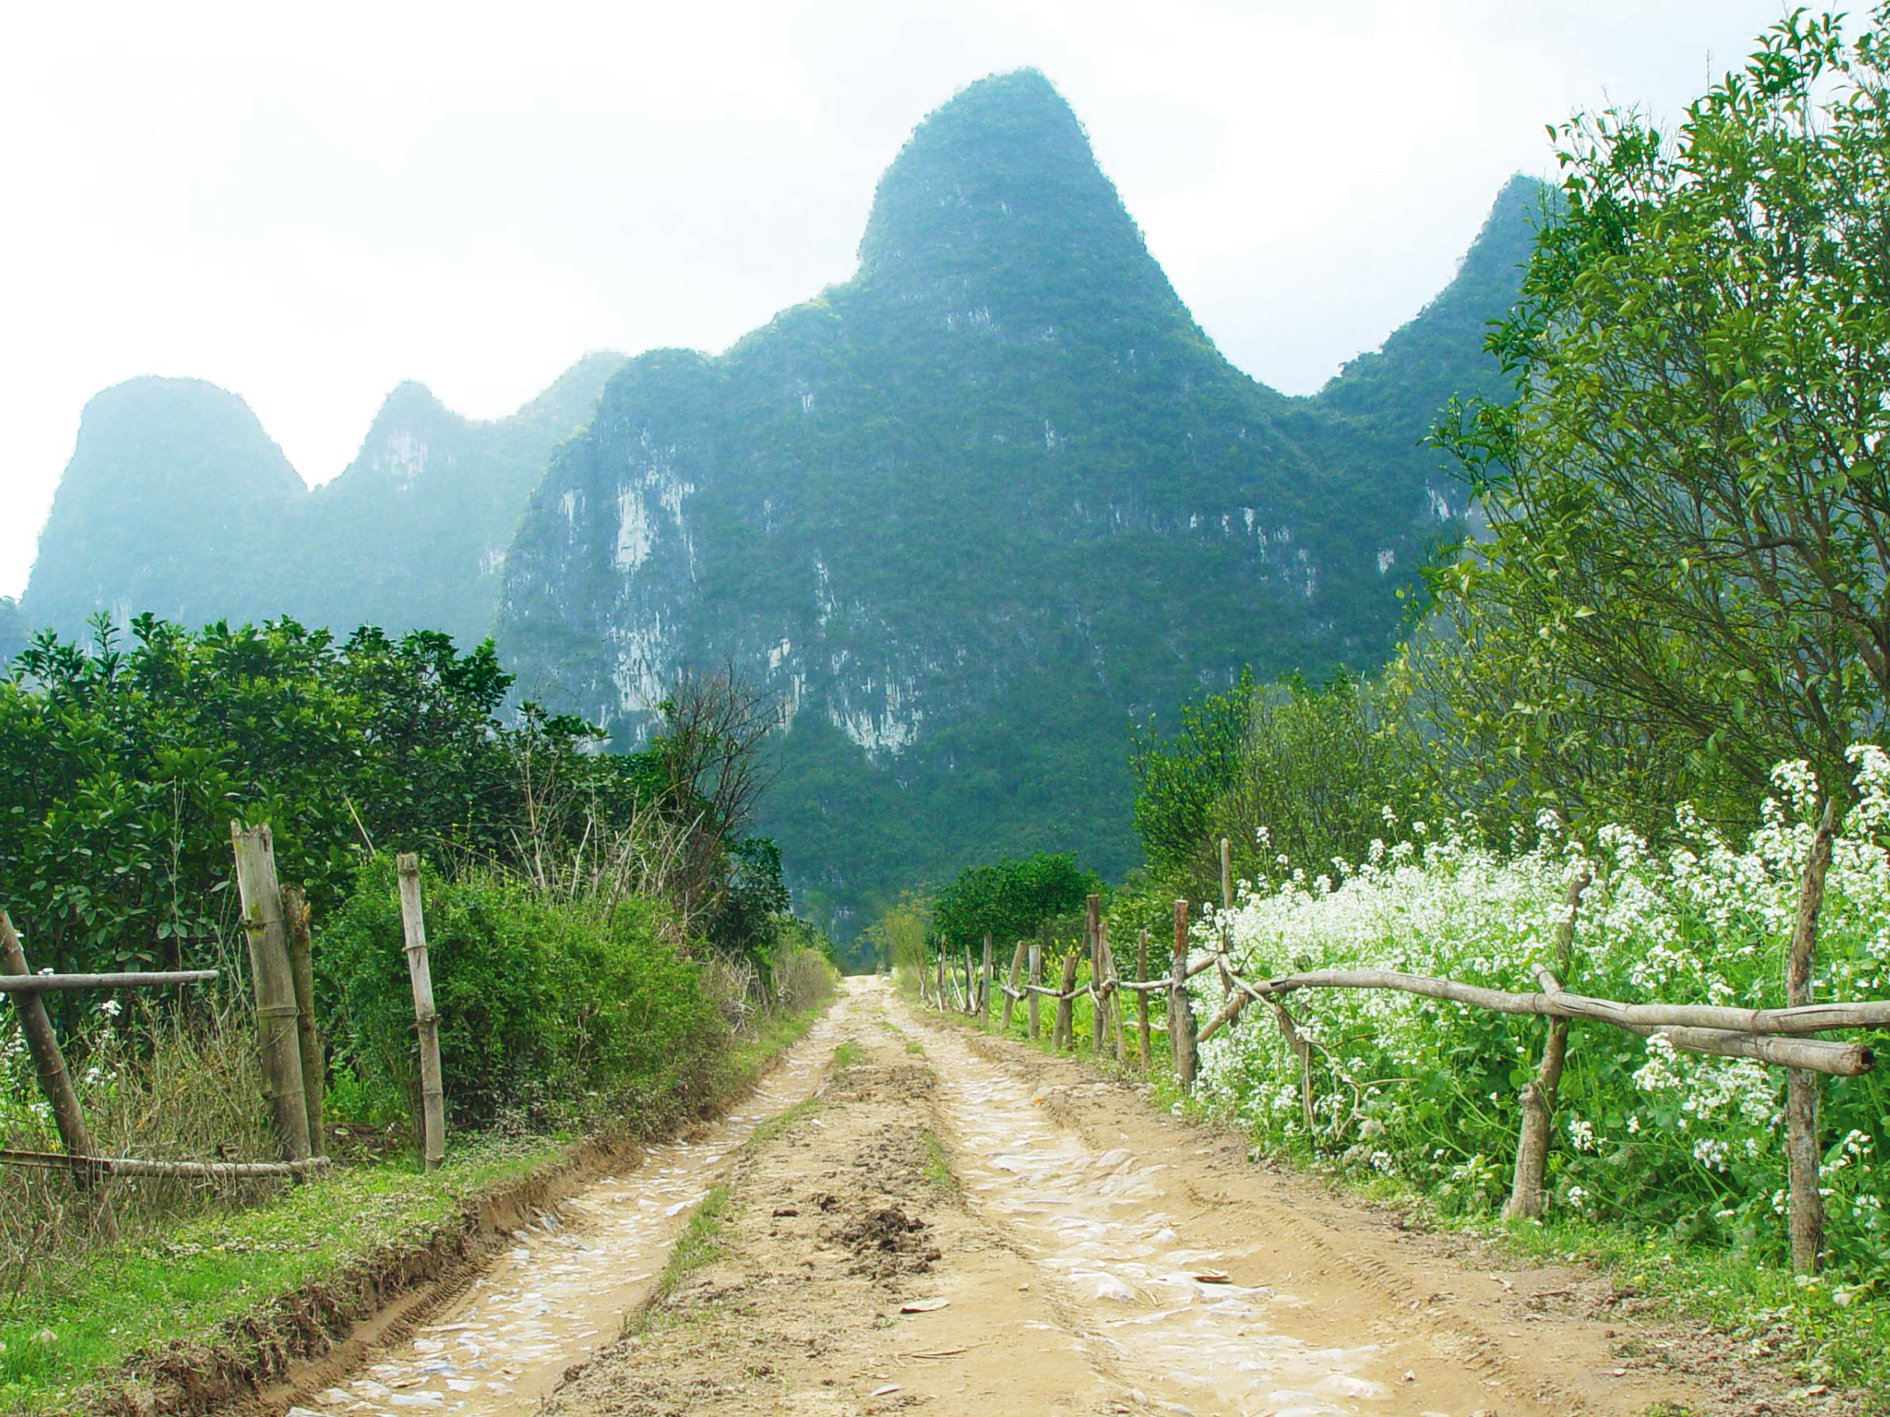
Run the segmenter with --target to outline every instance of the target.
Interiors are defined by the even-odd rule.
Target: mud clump
[[[908,1215],[897,1206],[885,1206],[864,1211],[826,1237],[846,1247],[856,1258],[847,1271],[882,1282],[902,1275],[930,1273],[932,1263],[943,1258],[940,1250],[923,1236],[931,1228],[926,1221]]]

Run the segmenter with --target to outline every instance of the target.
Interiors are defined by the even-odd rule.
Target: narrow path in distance
[[[729,1203],[704,1262],[556,1394],[548,1410],[565,1417],[788,1413],[1179,1413],[1282,1417],[1573,1417],[1642,1417],[1651,1411],[1728,1412],[1741,1410],[1653,1363],[1620,1357],[1619,1318],[1589,1313],[1602,1282],[1580,1270],[1473,1268],[1373,1212],[1332,1199],[1307,1181],[1250,1165],[1238,1145],[1150,1109],[1138,1090],[1061,1060],[918,1013],[878,980],[851,980],[829,1037],[839,1046],[833,1078],[818,1102],[735,1159]]]

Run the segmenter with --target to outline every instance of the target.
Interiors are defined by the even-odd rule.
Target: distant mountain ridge
[[[448,412],[419,384],[393,391],[347,473],[310,493],[235,396],[185,381],[133,381],[92,401],[23,605],[28,621],[73,628],[89,609],[153,610],[188,621],[288,614],[344,631],[361,622],[442,628],[466,644],[492,630],[523,695],[601,722],[621,747],[641,740],[674,673],[729,661],[780,697],[786,721],[764,827],[780,840],[799,903],[844,935],[893,892],[996,854],[1070,848],[1111,876],[1136,864],[1125,759],[1132,722],[1170,723],[1183,700],[1252,664],[1261,675],[1376,667],[1396,642],[1405,591],[1434,543],[1461,530],[1466,498],[1421,441],[1448,394],[1505,395],[1480,338],[1513,298],[1546,189],[1522,177],[1505,186],[1455,279],[1421,313],[1309,398],[1286,398],[1230,366],[1179,301],[1061,96],[1027,69],[974,83],[920,124],[879,183],[853,278],[777,315],[717,358],[681,349],[586,359],[511,419],[477,425]]]
[[[368,622],[390,629],[439,628],[468,645],[491,633],[501,566],[521,509],[553,446],[582,424],[623,355],[587,355],[514,415],[494,421],[469,420],[445,408],[422,384],[404,383],[386,398],[350,467],[328,482],[309,489],[240,397],[200,380],[147,377],[129,381],[94,396],[83,413],[75,453],[60,484],[20,610],[28,623],[76,633],[97,610],[123,621],[145,610],[190,624],[283,615],[344,630]]]

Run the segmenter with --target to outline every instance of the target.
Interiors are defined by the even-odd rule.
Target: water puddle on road
[[[635,1171],[598,1180],[565,1200],[559,1209],[514,1232],[510,1250],[499,1255],[465,1293],[439,1312],[408,1341],[382,1353],[348,1380],[317,1394],[290,1417],[307,1413],[402,1417],[418,1412],[508,1414],[536,1411],[567,1370],[619,1336],[624,1316],[648,1298],[685,1216],[726,1173],[731,1156],[761,1122],[813,1093],[826,1073],[850,1008],[844,994],[741,1106],[690,1141],[652,1146]]]
[[[1096,1361],[1137,1390],[1137,1399],[1178,1412],[1223,1412],[1258,1417],[1353,1417],[1362,1413],[1385,1413],[1395,1394],[1384,1384],[1362,1374],[1379,1359],[1376,1347],[1318,1348],[1275,1328],[1273,1320],[1298,1303],[1290,1295],[1195,1277],[1220,1272],[1221,1252],[1189,1245],[1185,1224],[1163,1211],[1155,1178],[1170,1168],[1163,1162],[1144,1162],[1122,1149],[1095,1151],[1046,1116],[1029,1086],[976,1054],[944,1030],[926,1030],[926,1048],[938,1059],[939,1099],[964,1149],[961,1180],[987,1217],[1017,1239],[1075,1302]]]

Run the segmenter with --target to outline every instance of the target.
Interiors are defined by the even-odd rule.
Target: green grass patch
[[[176,1340],[214,1345],[228,1324],[291,1295],[332,1283],[379,1255],[423,1246],[457,1221],[471,1199],[485,1192],[511,1187],[570,1154],[579,1137],[569,1132],[528,1138],[453,1138],[445,1167],[429,1176],[410,1159],[334,1169],[252,1208],[212,1214],[145,1232],[121,1246],[87,1255],[0,1299],[0,1411],[27,1414],[77,1411],[80,1390],[109,1378],[142,1351]],[[815,1008],[763,1020],[752,1036],[735,1041],[716,1059],[698,1106],[738,1095],[781,1051],[805,1034],[822,1010]],[[690,1109],[680,1098],[654,1095],[639,1131],[672,1126]]]
[[[1756,1358],[1793,1376],[1807,1387],[1824,1384],[1863,1394],[1866,1412],[1890,1415],[1890,1306],[1883,1279],[1851,1285],[1827,1276],[1806,1283],[1787,1271],[1720,1249],[1684,1245],[1656,1235],[1638,1235],[1618,1227],[1576,1219],[1504,1227],[1485,1221],[1474,1228],[1493,1235],[1504,1250],[1538,1259],[1583,1262],[1602,1270],[1618,1285],[1664,1301],[1673,1314],[1700,1320],[1745,1342]]]
[[[771,1143],[801,1121],[820,1109],[822,1102],[818,1097],[808,1097],[800,1100],[757,1125],[745,1145],[749,1150]]]
[[[908,1040],[905,1045],[905,1050],[907,1054],[921,1057],[925,1056],[925,1051],[922,1045],[915,1040]]]
[[[245,1211],[199,1218],[129,1247],[106,1251],[64,1267],[54,1279],[10,1296],[0,1317],[0,1410],[26,1413],[72,1411],[76,1389],[123,1364],[140,1350],[173,1339],[211,1339],[223,1324],[278,1297],[336,1278],[343,1270],[377,1252],[421,1245],[460,1214],[466,1201],[483,1191],[516,1182],[564,1154],[567,1140],[552,1138],[529,1142],[484,1142],[458,1147],[443,1170],[429,1177],[409,1162],[337,1171],[295,1187],[271,1203]]]
[[[865,1052],[853,1043],[843,1041],[834,1049],[834,1068],[836,1072],[842,1072],[865,1061]]]
[[[941,1141],[935,1133],[928,1129],[921,1133],[920,1142],[923,1158],[921,1173],[926,1181],[942,1193],[955,1194],[959,1188],[959,1183],[949,1164],[949,1159]]]

